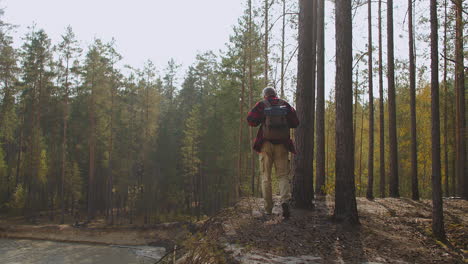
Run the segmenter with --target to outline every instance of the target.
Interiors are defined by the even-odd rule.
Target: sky
[[[124,58],[123,63],[138,67],[142,66],[147,59],[151,59],[160,69],[173,57],[177,63],[187,66],[193,62],[197,53],[212,50],[216,51],[223,48],[228,40],[233,27],[242,13],[243,5],[237,0],[181,0],[175,1],[163,0],[20,0],[0,0],[0,6],[5,8],[4,20],[11,24],[18,25],[17,31],[14,35],[16,44],[22,43],[21,39],[29,29],[26,28],[36,22],[36,28],[43,28],[52,40],[52,43],[58,43],[67,25],[71,25],[78,39],[85,48],[90,45],[95,38],[101,38],[105,41],[110,41],[113,37],[116,42],[116,48]]]
[[[14,34],[15,45],[20,46],[22,42],[21,38],[28,32],[28,27],[35,23],[37,28],[43,28],[54,44],[59,43],[66,27],[71,25],[84,50],[98,37],[108,42],[114,37],[117,50],[123,57],[121,65],[126,64],[136,67],[142,67],[145,61],[149,59],[153,61],[160,73],[171,58],[183,66],[179,74],[183,75],[188,66],[194,62],[197,54],[210,50],[215,52],[224,49],[234,26],[243,12],[244,0],[91,0],[0,0],[0,7],[5,8],[4,21],[18,26]],[[334,86],[335,70],[334,57],[335,49],[333,4],[326,0],[326,32],[325,37],[326,97]],[[403,23],[406,17],[406,1],[394,1],[395,59],[404,60],[408,58],[407,25]],[[353,52],[365,52],[367,43],[367,7],[363,6],[357,10],[353,23]],[[273,47],[278,48],[279,31],[280,22],[273,30],[275,34],[270,43],[273,54]],[[294,50],[297,43],[294,32],[290,28],[288,49]],[[386,61],[386,40],[385,36],[386,20],[384,3],[383,7],[384,45],[384,64]],[[377,46],[377,22],[374,15],[373,22],[373,43]],[[417,42],[417,55],[424,55],[428,51],[426,46]],[[296,75],[296,58],[291,64],[288,73],[291,77]],[[291,99],[295,86],[293,82],[288,84],[287,93]],[[427,10],[423,5],[416,9],[416,21],[421,13]],[[373,13],[377,12],[377,4],[373,3]],[[279,69],[272,61],[271,69]],[[374,94],[378,94],[378,88],[375,84]],[[374,52],[375,65],[378,52]],[[261,0],[254,0],[254,3],[261,4]],[[418,63],[424,63],[424,59],[418,59]],[[377,74],[373,81],[377,85]],[[366,65],[362,64],[360,69],[365,69]]]

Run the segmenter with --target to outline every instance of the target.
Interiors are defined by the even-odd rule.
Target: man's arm
[[[265,118],[264,113],[264,105],[262,102],[258,102],[253,109],[249,112],[247,117],[247,121],[249,125],[255,127],[259,125],[263,122]]]

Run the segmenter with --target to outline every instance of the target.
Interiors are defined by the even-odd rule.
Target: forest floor
[[[208,238],[226,246],[224,250],[230,258],[242,263],[254,264],[259,263],[400,263],[468,263],[468,234],[467,230],[468,214],[468,201],[456,199],[444,199],[445,225],[448,241],[443,243],[434,239],[431,234],[431,200],[415,201],[403,198],[399,199],[388,198],[371,201],[364,198],[357,198],[360,224],[357,228],[333,222],[331,218],[334,203],[330,197],[315,201],[315,210],[309,211],[293,209],[291,218],[287,220],[283,219],[278,200],[271,216],[264,215],[262,207],[262,200],[257,198],[245,198],[234,207],[226,209],[221,213],[207,221],[205,234]]]
[[[370,201],[364,198],[357,198],[360,221],[360,225],[355,228],[331,221],[334,203],[331,197],[315,200],[315,209],[311,211],[292,209],[292,217],[287,220],[282,218],[278,198],[275,198],[276,205],[273,210],[273,215],[268,216],[263,213],[263,201],[258,198],[246,197],[234,206],[223,210],[216,215],[189,228],[187,223],[169,223],[144,227],[132,226],[107,226],[104,220],[94,221],[86,227],[78,228],[68,225],[50,224],[44,219],[35,225],[27,224],[22,218],[0,217],[0,238],[30,239],[115,245],[148,245],[162,247],[169,251],[188,237],[196,243],[183,242],[178,255],[182,255],[195,244],[200,245],[200,241],[209,241],[210,250],[214,248],[227,262],[251,264],[264,263],[293,264],[308,263],[468,263],[468,201],[456,199],[444,199],[444,207],[445,225],[448,241],[443,243],[434,239],[431,234],[431,201],[425,200],[416,202],[405,198],[397,199],[389,198]],[[201,236],[190,236],[188,229],[200,231]]]

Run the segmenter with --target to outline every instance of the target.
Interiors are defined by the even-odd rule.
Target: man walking
[[[262,182],[262,192],[265,203],[265,210],[267,214],[271,214],[273,207],[271,178],[272,166],[275,165],[276,174],[278,178],[283,216],[287,219],[290,215],[288,203],[291,197],[290,190],[289,174],[290,170],[289,161],[289,152],[295,153],[295,149],[292,141],[290,137],[290,128],[296,128],[299,124],[295,109],[285,101],[277,97],[276,91],[270,87],[265,87],[262,93],[264,100],[257,103],[253,109],[248,114],[247,120],[249,125],[254,127],[261,125],[254,143],[253,147],[260,155]]]

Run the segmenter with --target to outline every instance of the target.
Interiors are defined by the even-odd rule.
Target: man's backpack
[[[268,140],[280,140],[289,139],[290,135],[290,130],[287,119],[288,109],[284,101],[280,99],[277,105],[272,105],[268,100],[264,100],[263,102],[265,106],[264,111],[265,117],[265,121],[263,125],[263,137]]]

